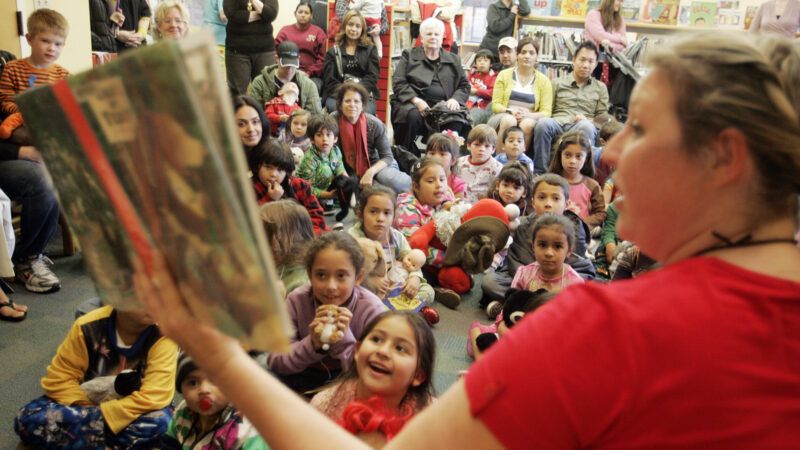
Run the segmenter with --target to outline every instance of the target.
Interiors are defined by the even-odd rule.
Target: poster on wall
[[[691,26],[701,28],[708,28],[716,26],[718,10],[718,4],[714,2],[692,1],[689,20]]]
[[[654,0],[650,11],[651,21],[654,23],[666,25],[676,25],[679,11],[679,0]]]
[[[640,12],[642,0],[626,0],[623,4],[621,8],[621,14],[624,19],[628,22],[635,22],[640,20]]]

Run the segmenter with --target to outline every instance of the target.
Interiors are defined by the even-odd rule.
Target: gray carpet
[[[20,323],[0,322],[0,360],[2,364],[0,371],[0,450],[20,448],[13,427],[13,418],[18,408],[32,399],[42,394],[39,381],[57,348],[73,321],[75,308],[82,302],[96,295],[92,281],[86,274],[80,254],[70,257],[59,257],[61,249],[58,235],[47,249],[55,262],[54,271],[61,279],[63,288],[58,292],[44,295],[28,293],[21,284],[12,284],[16,291],[11,297],[15,302],[27,305],[30,310],[28,318]],[[476,280],[476,288],[466,296],[460,308],[456,312],[436,304],[441,316],[441,321],[434,329],[438,353],[434,383],[438,394],[442,393],[457,379],[459,372],[467,368],[470,362],[465,352],[467,326],[476,318],[487,322],[485,315],[478,310],[479,280]]]

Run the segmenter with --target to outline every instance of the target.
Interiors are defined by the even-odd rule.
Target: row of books
[[[540,44],[538,58],[540,62],[568,62],[572,61],[576,49],[582,39],[582,30],[571,28],[548,27],[532,25],[524,25],[519,29],[518,38],[521,39],[527,37],[531,37],[537,40]]]

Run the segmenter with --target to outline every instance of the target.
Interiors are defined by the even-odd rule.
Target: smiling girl
[[[316,389],[333,380],[343,371],[348,370],[352,364],[356,341],[355,336],[360,336],[368,324],[384,310],[380,299],[360,285],[363,278],[364,257],[356,240],[346,232],[332,232],[322,236],[310,244],[306,258],[306,268],[311,282],[298,288],[288,295],[286,301],[293,327],[296,331],[289,351],[285,353],[273,353],[268,358],[268,368],[278,375],[286,385],[300,394]],[[334,323],[335,329],[329,342],[324,342],[323,331],[325,323]]]

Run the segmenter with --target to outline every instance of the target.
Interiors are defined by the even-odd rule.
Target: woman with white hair
[[[468,99],[471,87],[464,73],[459,56],[441,49],[445,23],[432,17],[423,21],[420,26],[420,35],[422,39],[422,46],[404,50],[394,73],[392,81],[393,91],[391,108],[395,134],[395,142],[418,154],[414,141],[420,135],[425,139],[428,135],[423,118],[429,109],[440,102],[445,102],[448,109],[454,111],[463,107]]]
[[[800,179],[800,43],[783,38],[757,41],[745,34],[719,31],[692,33],[650,51],[650,72],[634,88],[626,127],[608,143],[602,156],[616,165],[615,180],[626,194],[619,206],[618,231],[663,264],[662,268],[632,280],[607,284],[587,283],[565,288],[556,299],[522,320],[436,402],[413,418],[385,449],[449,448],[470,449],[586,448],[693,449],[796,448],[800,438],[798,394],[800,388],[800,251],[795,240]],[[161,331],[175,340],[253,423],[271,448],[365,449],[365,445],[314,410],[253,362],[237,342],[209,326],[199,326],[163,270],[155,290],[143,274],[136,279]]]
[[[179,0],[166,0],[159,3],[155,13],[155,23],[154,36],[156,40],[167,39],[171,39],[180,40],[188,34],[190,17],[188,8]]]

